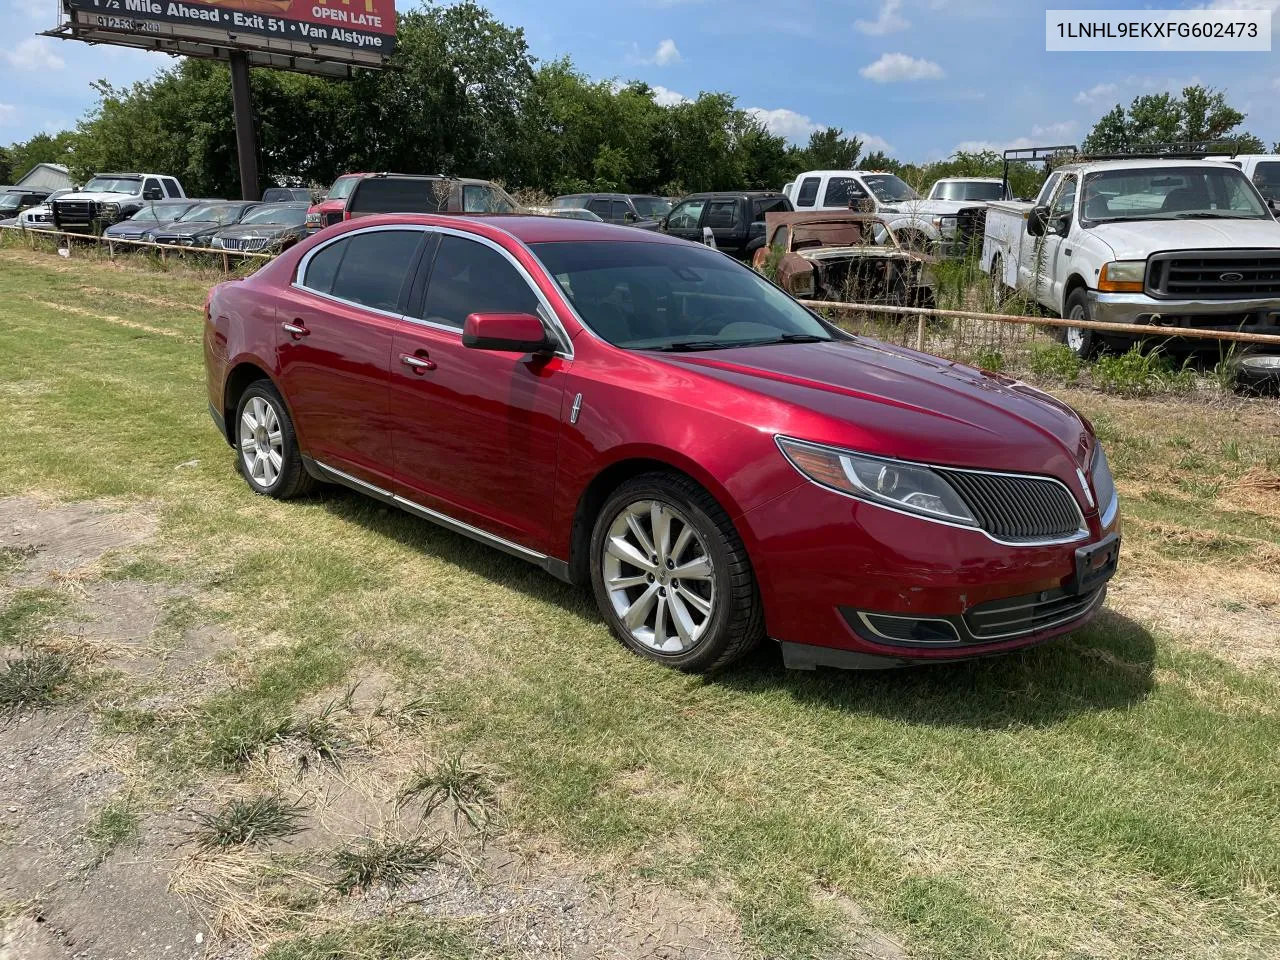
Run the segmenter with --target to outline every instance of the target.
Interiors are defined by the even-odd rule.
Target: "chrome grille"
[[[223,249],[246,252],[261,251],[267,246],[268,240],[261,238],[227,238],[223,237],[219,241]]]
[[[1146,282],[1147,291],[1152,297],[1174,299],[1237,299],[1280,296],[1280,250],[1225,250],[1221,251],[1186,251],[1155,254],[1149,260]]]
[[[1037,632],[1070,622],[1083,616],[1091,610],[1106,586],[1084,594],[1072,594],[1060,589],[993,601],[976,606],[965,612],[964,619],[970,633],[976,641],[991,640]]]
[[[1071,537],[1084,529],[1083,517],[1073,496],[1061,483],[1045,477],[973,472],[934,468],[958,493],[978,521],[979,526],[998,540],[1014,543],[1027,543],[1059,540]]]

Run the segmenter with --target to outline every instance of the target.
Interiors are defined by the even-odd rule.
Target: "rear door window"
[[[336,263],[328,292],[333,296],[347,301],[387,312],[397,312],[401,291],[416,252],[424,234],[420,231],[402,230],[376,230],[356,234],[331,246],[344,247]],[[312,259],[307,272],[307,286],[312,286],[311,281],[321,254]],[[314,279],[321,283],[325,277],[321,274]],[[333,248],[324,248],[323,254]]]
[[[182,198],[183,194],[182,189],[175,179],[167,177],[161,179],[167,193],[170,198]]]
[[[737,199],[712,201],[709,205],[705,222],[706,226],[715,229],[731,229],[737,227],[739,223],[738,213],[739,205]]]
[[[789,209],[788,202],[784,196],[771,197],[773,198],[758,199],[752,200],[752,220],[756,221],[764,219],[764,214],[771,211],[784,211]]]
[[[600,217],[605,220],[611,220],[610,205],[610,200],[602,198],[597,198],[589,201],[586,208]]]
[[[817,197],[820,184],[822,178],[814,176],[806,178],[801,182],[796,202],[796,207],[813,207]]]
[[[627,219],[627,214],[630,213],[628,204],[624,201],[615,200],[611,202],[610,213],[610,221],[617,223],[625,223]]]

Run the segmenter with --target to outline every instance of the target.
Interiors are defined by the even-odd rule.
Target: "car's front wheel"
[[[261,380],[252,384],[244,391],[237,405],[236,428],[237,451],[240,471],[254,492],[280,499],[289,499],[307,493],[315,483],[304,468],[293,425],[284,401],[270,381]]]
[[[1087,360],[1092,358],[1100,348],[1100,339],[1092,329],[1072,326],[1058,328],[1059,336],[1077,357]],[[1075,289],[1067,299],[1063,319],[1089,322],[1091,319],[1087,295],[1084,289]]]
[[[600,610],[614,635],[624,646],[648,658],[688,672],[707,672],[726,665],[749,651],[764,636],[762,606],[752,568],[744,547],[727,515],[713,497],[691,479],[673,474],[651,472],[626,482],[609,498],[596,518],[590,549],[592,585]]]

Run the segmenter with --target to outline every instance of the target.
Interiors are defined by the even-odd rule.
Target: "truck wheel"
[[[1003,305],[1005,296],[1004,267],[1002,257],[998,254],[992,257],[990,268],[990,284],[991,302],[994,310],[998,311]]]
[[[1059,337],[1080,359],[1090,359],[1097,353],[1100,345],[1100,339],[1092,329],[1068,326],[1056,328]],[[1081,287],[1072,292],[1067,299],[1064,319],[1089,321],[1091,319],[1086,291]]]

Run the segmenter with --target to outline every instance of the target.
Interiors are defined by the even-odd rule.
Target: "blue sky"
[[[532,53],[545,60],[567,54],[590,76],[644,80],[670,99],[710,90],[730,92],[776,131],[801,142],[816,125],[834,125],[861,134],[869,145],[910,161],[940,158],[959,148],[1076,142],[1103,111],[1136,95],[1200,82],[1227,90],[1231,102],[1249,114],[1246,126],[1269,144],[1280,139],[1280,39],[1274,53],[1045,53],[1043,10],[1052,7],[1128,8],[1143,6],[1139,0],[699,0],[494,0],[488,6],[503,22],[524,27]],[[143,78],[171,61],[160,55],[34,37],[56,22],[57,0],[0,0],[0,143],[70,126],[94,103],[89,81],[100,78],[123,84]],[[1169,0],[1159,5],[1273,9],[1280,28],[1280,0]]]

